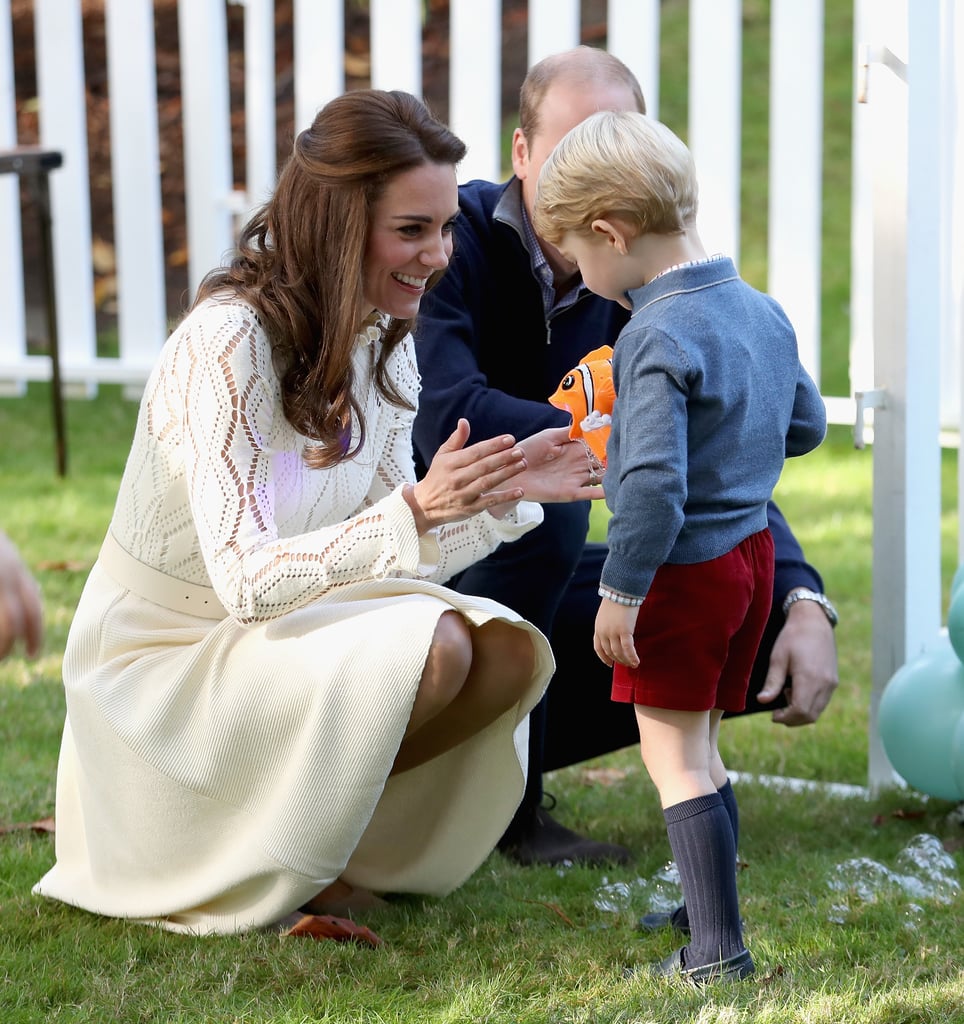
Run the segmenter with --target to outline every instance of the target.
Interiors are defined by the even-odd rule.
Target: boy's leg
[[[659,792],[670,843],[679,872],[688,913],[691,938],[689,946],[682,952],[683,966],[687,969],[724,962],[744,952],[735,873],[736,849],[730,818],[719,790],[726,783],[725,772],[714,741],[721,713],[676,711],[636,705],[643,761]]]

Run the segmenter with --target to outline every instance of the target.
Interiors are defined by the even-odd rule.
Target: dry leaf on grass
[[[7,834],[18,831],[32,831],[40,833],[54,833],[55,829],[55,824],[53,816],[28,823],[24,823],[0,824],[0,834]]]
[[[596,784],[607,786],[623,781],[627,777],[628,773],[624,770],[616,768],[587,768],[580,772],[580,779],[587,784]]]

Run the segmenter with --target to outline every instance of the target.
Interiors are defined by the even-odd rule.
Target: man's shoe
[[[732,981],[743,980],[754,973],[755,967],[749,951],[745,950],[729,958],[708,964],[691,967],[685,966],[685,947],[675,951],[658,963],[652,965],[650,969],[653,976],[667,978],[682,978],[696,985],[717,981]]]
[[[602,866],[608,864],[627,864],[633,859],[630,850],[619,845],[597,841],[584,837],[560,824],[544,809],[540,808],[535,811],[531,824],[524,833],[500,842],[499,849],[505,856],[523,866],[558,865],[570,862],[590,866]]]
[[[639,918],[637,925],[638,930],[649,932],[661,931],[667,929],[673,929],[685,936],[690,936],[690,930],[686,908],[684,903],[670,912],[653,912],[646,914]]]

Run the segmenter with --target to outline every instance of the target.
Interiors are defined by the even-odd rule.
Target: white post
[[[942,340],[941,389],[941,426],[957,436],[960,444],[961,404],[958,385],[961,363],[960,330],[962,276],[964,272],[964,222],[959,202],[964,194],[960,180],[964,165],[962,158],[964,151],[964,11],[956,0],[940,0],[940,33],[941,101],[940,122],[936,129],[942,141],[941,162],[941,199],[945,213],[942,223],[940,333]]]
[[[501,4],[498,0],[450,0],[450,105],[449,122],[454,132],[466,143],[468,152],[459,169],[460,182],[476,178],[497,181],[503,177],[500,147],[501,116]]]
[[[905,75],[906,43],[895,28],[881,35],[878,21],[867,58],[868,169],[872,177],[873,330],[876,377],[886,390],[885,404],[875,410],[873,458],[872,655],[872,688],[869,715],[868,783],[872,791],[892,783],[893,771],[880,738],[877,723],[880,698],[893,673],[907,661],[906,637],[908,582],[905,544],[907,528],[906,401],[906,340],[907,88],[899,76]],[[893,14],[893,2],[888,13],[876,7],[875,15]],[[891,63],[884,66],[885,47]]]
[[[343,92],[345,87],[344,50],[345,45],[343,0],[294,0],[294,18],[295,134],[310,126],[318,109]]]
[[[813,378],[820,384],[821,296],[823,84],[823,0],[802,4],[795,0],[774,0],[771,9],[768,248],[768,290],[782,304],[796,332],[801,360]]]
[[[654,118],[659,118],[660,23],[660,0],[609,0],[607,15],[607,50],[622,60],[634,73],[641,84],[648,114]]]
[[[192,0],[180,0],[178,6],[185,158],[185,183],[189,264],[189,291],[193,295],[202,277],[211,269],[221,264],[234,243],[232,150],[230,131],[230,102],[228,88],[227,38],[225,5],[221,3],[199,3]]]
[[[908,575],[905,636],[906,659],[914,658],[935,640],[941,625],[941,470],[940,466],[941,388],[940,360],[946,322],[947,268],[949,260],[949,184],[946,177],[948,141],[942,129],[946,126],[941,4],[907,3],[908,31],[908,149],[906,279],[907,331],[905,343],[907,422],[904,442],[907,473],[906,563]]]
[[[580,6],[578,0],[529,0],[528,11],[528,63],[530,67],[546,56],[577,46],[580,39]]]
[[[276,152],[276,93],[274,0],[243,0],[245,9],[244,28],[246,169],[245,196],[248,216],[267,199],[274,187],[277,169]]]
[[[0,366],[7,365],[14,367],[23,361],[26,351],[26,323],[23,268],[21,246],[20,181],[17,174],[0,174],[0,307],[3,311],[0,321]],[[0,148],[12,148],[17,145],[16,106],[10,0],[0,0],[0,70],[0,89]],[[22,378],[0,381],[0,396],[23,395],[26,385]]]
[[[871,112],[865,98],[870,79],[869,50],[873,35],[871,5],[865,0],[856,0],[854,7],[854,29],[853,50],[854,60],[851,159],[851,241],[849,378],[852,393],[874,389],[877,376],[874,363],[873,176],[873,154],[871,146]],[[863,418],[854,428],[860,432],[865,425]]]
[[[953,161],[952,214],[953,236],[950,285],[953,310],[951,320],[952,342],[956,347],[958,362],[958,374],[956,378],[959,388],[957,428],[960,434],[964,434],[964,314],[964,183],[962,179],[964,175],[964,13],[950,2],[950,16],[949,37],[956,58],[953,62],[953,83],[957,115],[953,121],[955,146]],[[958,512],[958,564],[964,564],[964,473],[964,458],[958,458],[957,506]]]
[[[163,241],[156,83],[153,8],[152,0],[108,0],[105,11],[107,35],[111,134],[111,158],[120,360],[125,369],[141,372],[145,380],[167,334],[165,263]]]
[[[422,0],[370,0],[371,68],[372,88],[388,90],[403,90],[420,97],[422,93]]]
[[[701,237],[710,252],[725,252],[739,265],[740,231],[740,202],[742,10],[740,0],[692,0],[690,8],[688,142],[695,159],[700,188],[700,208],[698,219]]]
[[[64,375],[68,374],[71,366],[90,367],[96,355],[96,336],[93,293],[93,273],[86,122],[82,24],[80,0],[44,0],[35,6],[35,37],[42,146],[63,152],[63,166],[50,175],[50,188],[60,356]],[[94,394],[96,387],[94,380],[75,388],[65,386],[64,393]]]
[[[933,240],[941,235],[941,137],[936,129],[941,109],[940,16],[935,6],[877,0],[866,26],[874,35],[867,45],[867,82],[864,98],[868,105],[873,183],[873,309],[875,366],[886,396],[875,416],[873,510],[873,678],[869,724],[869,784],[872,791],[893,783],[894,772],[882,744],[877,723],[881,694],[896,670],[920,654],[938,635],[940,620],[940,517],[941,495],[939,434],[940,342],[935,316],[939,318],[940,248]]]

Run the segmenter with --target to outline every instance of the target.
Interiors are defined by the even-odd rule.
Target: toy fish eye
[[[566,375],[561,384],[561,389],[565,391],[573,388],[576,383],[576,376],[570,373]]]

